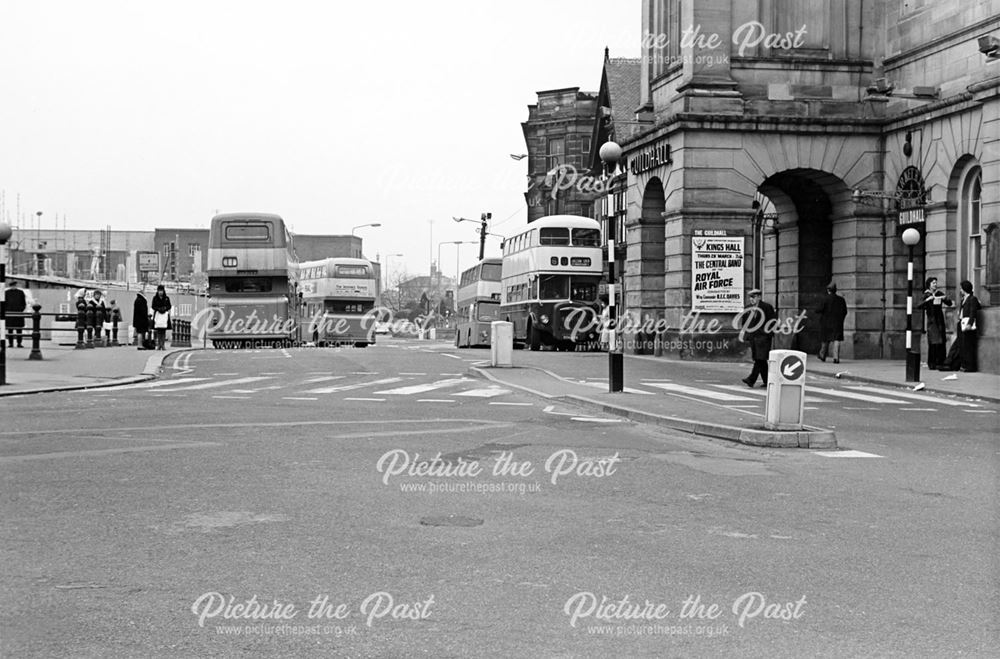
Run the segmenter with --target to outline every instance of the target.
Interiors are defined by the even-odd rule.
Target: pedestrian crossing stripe
[[[858,385],[849,387],[849,389],[853,390],[879,394],[884,394],[924,402],[940,404],[948,406],[956,406],[976,408],[980,406],[978,404],[962,401],[958,401],[941,397],[936,397],[899,391],[887,390],[869,386]]]
[[[610,388],[606,380],[602,382],[581,381],[580,384],[594,388],[607,391]],[[627,387],[623,387],[623,392],[627,393],[645,395],[654,395],[653,393],[639,389]]]
[[[660,383],[648,382],[644,385],[657,388],[671,392],[684,394],[694,396],[706,397],[719,402],[739,402],[752,401],[755,399],[744,396],[731,394],[719,391],[715,391],[703,389],[672,383]]]
[[[823,457],[842,458],[883,458],[884,456],[879,455],[856,450],[843,450],[841,451],[814,451],[815,454]]]
[[[490,398],[508,393],[510,393],[510,390],[494,387],[490,387],[490,388],[470,390],[454,394],[456,396],[471,397]]]
[[[473,381],[471,378],[450,378],[452,379],[439,380],[432,383],[413,385],[392,389],[373,392],[377,395],[409,395],[427,392]]]
[[[822,395],[839,397],[866,402],[884,404],[903,405],[907,404],[905,401],[892,398],[887,398],[883,396],[878,396],[842,390],[826,389],[816,392]]]
[[[256,376],[254,377],[248,377],[204,383],[187,386],[183,386],[164,390],[169,392],[202,390],[211,388],[215,388],[233,385],[244,384],[266,380],[274,378],[267,376]]]
[[[397,377],[392,377],[372,381],[327,387],[318,388],[307,390],[303,393],[309,393],[326,394],[353,390],[370,386],[395,383],[403,380],[403,378]]]

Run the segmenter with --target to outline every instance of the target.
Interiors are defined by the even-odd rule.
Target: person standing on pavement
[[[143,293],[137,293],[133,308],[132,326],[135,330],[136,344],[139,350],[145,350],[144,346],[149,330],[149,307],[148,302]]]
[[[935,276],[927,278],[922,301],[916,307],[924,310],[926,318],[926,331],[928,346],[927,367],[935,371],[946,364],[946,329],[943,307],[952,307],[953,303],[938,286],[938,280]]]
[[[959,321],[957,330],[959,345],[960,369],[965,372],[977,372],[978,332],[978,314],[981,306],[978,299],[973,293],[973,286],[970,281],[964,280],[959,284],[962,291],[959,314]]]
[[[4,293],[4,303],[7,313],[23,313],[27,307],[27,301],[25,296],[25,292],[18,288],[16,281],[10,281]],[[23,339],[24,318],[7,316],[6,321],[7,335],[6,339],[8,348],[13,348],[16,340],[16,346],[19,348],[23,347],[22,343]],[[4,338],[0,337],[0,342]]]
[[[822,304],[816,309],[816,313],[820,314],[820,325],[821,345],[818,356],[821,361],[825,362],[828,354],[833,357],[833,363],[840,364],[840,345],[844,338],[844,324],[847,314],[847,305],[845,299],[837,294],[837,288],[835,283],[831,282],[826,288],[827,294]]]
[[[93,308],[94,314],[94,341],[97,345],[101,340],[102,334],[106,321],[109,320],[107,307],[101,290],[98,289],[93,291],[92,299],[90,304]],[[103,345],[108,346],[107,341]]]
[[[163,284],[157,286],[156,292],[151,303],[151,307],[153,311],[153,326],[156,332],[156,350],[165,350],[166,331],[170,328],[170,317],[171,303],[169,298],[166,294]]]
[[[753,362],[753,368],[749,376],[741,380],[749,387],[754,387],[758,376],[762,379],[763,385],[767,386],[768,370],[768,356],[772,346],[772,336],[773,322],[776,318],[776,312],[770,304],[761,300],[761,289],[752,289],[748,294],[751,305],[740,314],[743,318],[741,332],[744,336],[743,340],[750,343]]]

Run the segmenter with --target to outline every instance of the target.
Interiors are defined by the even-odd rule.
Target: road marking
[[[454,355],[447,353],[438,353],[440,354],[447,357],[461,360],[463,358],[462,357],[455,355]]]
[[[672,380],[670,379],[659,379],[653,378],[655,379],[641,379],[640,382],[672,382]]]
[[[533,403],[504,402],[490,402],[489,405],[508,406],[533,406]]]
[[[935,412],[939,410],[936,408],[899,408],[900,411],[917,412]]]
[[[399,375],[410,376],[422,376],[427,374],[424,372],[400,372]]]
[[[216,373],[210,374],[214,377],[221,376],[232,376],[239,375],[239,373],[237,372],[227,372],[225,373]]]
[[[270,377],[262,376],[256,376],[252,377],[247,377],[208,383],[179,387],[173,389],[169,389],[170,392],[181,391],[189,391],[206,389],[255,382],[270,379]]]
[[[435,382],[426,384],[414,385],[387,390],[372,392],[378,395],[388,394],[393,395],[409,395],[422,393],[474,381],[469,378],[455,378],[451,379],[439,380]]]
[[[147,389],[159,387],[168,386],[206,380],[208,378],[176,378],[178,379],[156,381],[147,383],[140,383],[133,385],[123,385],[111,387],[106,387],[98,389],[85,390],[83,391],[90,392],[100,391],[103,392],[136,389]]]
[[[743,396],[739,396],[716,391],[691,387],[684,385],[669,383],[648,383],[648,386],[659,388],[667,391],[708,398],[716,401],[729,402],[751,401],[754,399]]]
[[[843,451],[816,451],[815,454],[825,457],[842,458],[881,458],[885,457],[880,455],[854,450],[845,450]]]
[[[331,376],[327,375],[325,376],[315,377],[305,380],[304,380],[302,384],[309,384],[340,379],[342,379],[346,376],[338,375]]]
[[[287,349],[283,348],[282,347],[281,351],[283,355],[287,358],[291,358],[292,356],[288,351]]]
[[[994,410],[966,410],[966,413],[992,414],[994,414],[998,413]]]
[[[597,418],[591,417],[571,417],[571,420],[586,422],[601,423],[618,423],[623,421],[623,419]]]
[[[186,442],[146,446],[133,446],[109,449],[98,449],[78,451],[68,451],[34,454],[30,454],[0,457],[0,464],[7,463],[46,459],[91,457],[95,456],[137,452],[156,451],[190,448],[221,446],[215,442]]]
[[[402,381],[402,378],[396,377],[386,378],[369,382],[358,383],[306,390],[304,393],[310,393],[325,394],[337,392],[353,390],[370,386],[374,386]]]
[[[380,374],[377,372],[362,371],[360,372],[352,372],[351,375],[371,375]]]
[[[766,398],[767,394],[766,389],[750,389],[746,386],[732,385],[724,385],[719,384],[712,385],[720,388],[762,398]],[[804,403],[827,403],[831,401],[806,395]],[[807,392],[814,392],[815,390],[811,388],[807,388]]]
[[[456,396],[461,396],[474,397],[489,398],[509,393],[511,391],[506,389],[493,387],[494,388],[476,389],[454,394]]]
[[[315,401],[319,399],[315,397],[282,397],[283,400],[290,400],[311,401]]]
[[[603,382],[580,381],[579,384],[598,389],[607,390],[609,386],[606,380]],[[656,395],[651,392],[646,391],[629,387],[623,387],[623,392],[627,393],[647,395]],[[653,383],[649,383],[648,386],[658,386]]]
[[[284,372],[259,372],[258,375],[269,376],[283,375],[286,373]]]
[[[365,401],[380,402],[384,402],[387,400],[384,398],[377,398],[355,397],[346,397],[342,400],[349,401]]]
[[[417,402],[422,403],[452,403],[456,401],[450,399],[418,399]]]
[[[844,390],[824,389],[820,390],[814,390],[814,392],[823,395],[840,397],[867,402],[885,404],[905,405],[906,403],[901,400],[858,393]]]
[[[954,406],[977,408],[978,404],[962,401],[957,401],[945,398],[899,391],[882,389],[869,386],[859,386],[850,386],[849,389],[854,390],[882,394],[920,401],[924,402]]]
[[[249,396],[241,396],[221,395],[213,395],[212,398],[219,399],[249,399]]]
[[[876,411],[880,409],[875,407],[846,407],[846,406],[841,409],[851,411]]]

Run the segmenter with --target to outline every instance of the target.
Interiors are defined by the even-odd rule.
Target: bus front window
[[[569,291],[569,278],[565,275],[549,275],[540,277],[539,290],[539,299],[567,299]]]
[[[597,288],[596,284],[588,282],[573,282],[571,299],[575,301],[592,302],[596,301],[597,297]]]
[[[488,322],[497,320],[501,320],[499,304],[488,302],[480,302],[477,306],[477,320]]]

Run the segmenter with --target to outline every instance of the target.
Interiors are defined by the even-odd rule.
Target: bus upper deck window
[[[556,227],[540,228],[539,239],[539,245],[557,245],[564,246],[569,245],[569,233],[566,228]]]
[[[600,233],[598,229],[578,228],[572,229],[572,243],[574,246],[591,247],[600,247]]]

